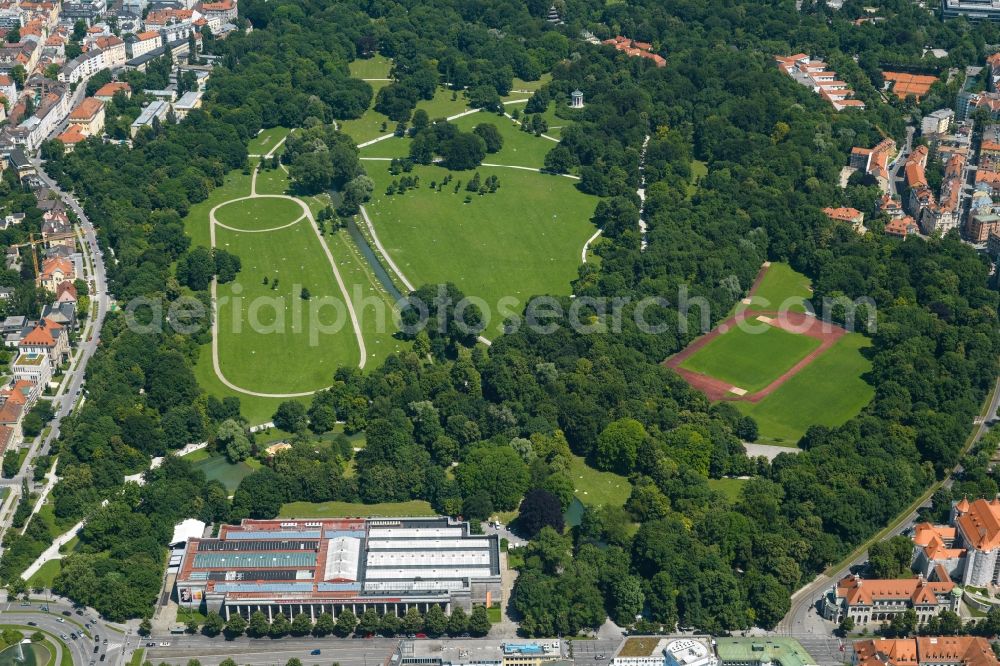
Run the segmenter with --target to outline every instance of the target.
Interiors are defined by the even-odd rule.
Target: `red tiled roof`
[[[89,121],[102,110],[104,106],[104,102],[92,97],[87,97],[76,107],[72,110],[69,116],[70,121]]]
[[[853,575],[848,575],[838,583],[837,595],[846,599],[848,605],[863,605],[872,606],[878,600],[909,600],[915,604],[937,604],[937,596],[949,593],[955,587],[953,582],[929,582],[921,578],[903,579],[873,579],[863,580]]]
[[[841,207],[835,208],[829,207],[822,210],[830,219],[839,221],[850,222],[854,221],[864,214],[860,211],[850,207]]]
[[[113,97],[119,90],[124,91],[127,93],[131,93],[131,88],[129,84],[125,82],[113,81],[104,85],[95,92],[95,97]]]

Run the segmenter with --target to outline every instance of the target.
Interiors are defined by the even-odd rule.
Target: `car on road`
[[[416,639],[426,639],[427,637],[427,635],[423,633],[419,633],[415,634],[415,636]]]
[[[93,652],[96,654],[97,653],[100,651],[100,646],[96,646],[95,644]]]
[[[46,605],[44,605],[40,607],[40,610],[47,612],[49,611],[49,607]]]
[[[57,621],[61,623],[65,623],[65,619],[60,617],[61,618],[57,618]]]
[[[62,613],[61,614],[68,617],[72,616],[72,612],[70,611],[62,611]]]
[[[321,653],[321,649],[317,649],[319,648],[312,650],[309,654],[313,656],[322,654]]]
[[[94,638],[95,643],[100,641],[100,635],[95,633]]]
[[[79,637],[78,636],[75,632],[71,632],[70,634],[70,638],[73,640],[75,640]]]
[[[38,626],[37,622],[30,621],[26,623],[29,626]]]
[[[146,643],[146,647],[155,647],[156,645],[156,643],[151,641]]]
[[[168,641],[162,641],[164,642],[160,642],[159,645],[161,647],[168,647],[172,644]]]
[[[106,660],[106,654],[102,654],[100,658],[101,663],[102,662]]]
[[[65,633],[61,633],[60,636],[61,639],[66,640],[68,639],[68,637]]]
[[[107,645],[108,643],[108,639],[104,639],[102,643],[103,645]]]
[[[31,605],[32,604],[28,601],[22,601],[20,604],[20,606],[25,607],[30,607]]]

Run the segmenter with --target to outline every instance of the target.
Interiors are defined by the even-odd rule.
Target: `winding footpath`
[[[216,226],[242,233],[259,233],[287,228],[307,219],[327,258],[347,309],[359,350],[358,368],[364,369],[367,359],[367,351],[358,316],[335,260],[307,204],[299,198],[287,195],[270,195],[258,194],[256,190],[256,182],[260,167],[259,163],[251,176],[251,195],[228,200],[215,206],[209,211],[210,225],[210,245],[216,248]],[[303,214],[293,222],[267,229],[257,230],[247,230],[239,229],[220,223],[216,216],[217,210],[226,205],[242,201],[266,198],[283,199],[295,202],[302,208]],[[229,389],[247,395],[265,398],[290,398],[310,396],[326,388],[302,392],[270,393],[255,391],[241,387],[228,380],[222,372],[219,356],[219,320],[217,302],[217,280],[213,279],[211,283],[211,299],[215,311],[212,323],[212,357],[213,369],[218,379]],[[285,142],[284,137],[263,158],[269,158]]]

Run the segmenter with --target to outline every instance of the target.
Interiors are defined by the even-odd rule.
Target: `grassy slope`
[[[750,392],[762,389],[819,346],[819,341],[804,335],[796,335],[774,327],[766,326],[758,333],[752,333],[741,328],[737,328],[717,337],[682,363],[682,368],[721,379]]]
[[[862,355],[861,350],[870,345],[870,340],[859,334],[853,333],[845,336],[801,372],[797,374],[772,394],[757,404],[742,402],[734,403],[743,413],[752,416],[758,422],[760,433],[759,441],[783,444],[794,444],[811,424],[832,426],[840,425],[858,413],[873,397],[875,389],[860,377],[871,368],[871,362]]]
[[[271,393],[315,390],[329,385],[337,366],[357,364],[358,348],[341,295],[328,262],[308,221],[303,220],[294,226],[266,233],[240,233],[218,228],[217,244],[244,259],[239,281],[219,286],[219,347],[220,365],[227,379],[242,388]],[[242,308],[226,305],[222,298],[238,294],[243,302]],[[342,304],[338,309],[331,305],[314,312],[323,299]],[[309,289],[312,299],[304,302],[299,296],[302,287]],[[253,307],[262,304],[256,317],[261,326],[254,327]],[[320,332],[317,325],[333,326],[333,333]],[[277,289],[271,288],[276,279],[280,282]],[[271,284],[261,284],[266,275]]]
[[[282,507],[278,517],[295,518],[334,517],[354,517],[377,516],[393,517],[408,516],[429,516],[437,514],[425,500],[412,500],[407,502],[370,504],[339,502],[325,502],[321,503],[299,502],[286,503]]]
[[[501,189],[492,195],[473,196],[470,204],[463,203],[466,192],[453,193],[455,183],[468,181],[474,172],[455,173],[453,184],[439,192],[429,189],[430,182],[441,180],[448,172],[436,166],[416,167],[412,174],[420,176],[421,186],[402,195],[385,196],[386,187],[393,179],[384,164],[369,163],[369,173],[376,182],[375,193],[367,208],[384,246],[400,268],[415,285],[452,281],[468,295],[483,297],[496,314],[496,302],[505,295],[523,301],[537,294],[569,294],[571,280],[576,277],[581,247],[594,230],[589,222],[597,199],[579,193],[569,179],[518,170],[482,167],[478,170],[482,179],[495,174],[500,179]],[[495,317],[490,331],[494,333],[499,322]]]
[[[508,118],[490,113],[477,113],[457,119],[451,122],[464,131],[472,131],[475,126],[482,123],[488,123],[496,126],[504,139],[504,147],[496,153],[487,155],[484,161],[488,163],[543,168],[545,155],[557,144],[549,140],[520,131],[519,126]],[[405,157],[409,154],[410,137],[394,137],[361,149],[361,157]],[[367,170],[378,169],[377,162],[363,162]]]
[[[29,589],[39,588],[50,589],[54,580],[61,570],[61,564],[60,560],[52,560],[43,564],[39,570],[31,577],[27,583]]]
[[[578,456],[573,456],[570,463],[569,474],[574,484],[575,494],[583,504],[595,506],[602,505],[623,506],[631,493],[632,486],[626,477],[611,472],[602,472],[588,466],[584,459]]]
[[[412,343],[393,337],[397,330],[394,321],[394,302],[375,277],[366,261],[345,230],[340,230],[326,236],[326,241],[337,263],[358,315],[366,345],[368,356],[366,368],[378,366],[391,354],[409,349]]]
[[[362,59],[355,60],[349,63],[349,67],[350,73],[353,78],[367,79],[368,78],[388,78],[392,64],[392,60],[379,54],[375,54],[372,58]]]
[[[739,493],[745,481],[744,479],[730,478],[724,478],[720,479],[709,479],[708,484],[709,488],[722,493],[728,500],[732,502],[738,499]]]
[[[280,140],[288,134],[289,128],[276,127],[262,130],[262,132],[248,142],[248,153],[254,155],[261,155],[266,154],[274,148]]]
[[[358,143],[364,142],[378,137],[395,129],[396,123],[370,107],[360,118],[340,121],[341,128]],[[432,119],[454,115],[467,109],[466,102],[462,94],[457,94],[456,99],[452,100],[452,90],[439,89],[431,100],[422,100],[417,104],[417,108],[424,109]],[[382,123],[386,123],[386,130],[382,129]],[[374,84],[372,89],[377,89]]]

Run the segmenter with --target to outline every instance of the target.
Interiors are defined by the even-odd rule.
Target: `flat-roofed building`
[[[471,535],[468,523],[436,518],[276,520],[244,520],[239,526],[223,525],[218,538],[189,540],[177,579],[177,594],[182,606],[196,608],[204,603],[208,611],[221,611],[227,619],[235,612],[247,617],[259,610],[271,618],[281,611],[287,618],[304,612],[314,619],[324,611],[336,616],[347,609],[359,615],[369,609],[402,616],[411,606],[423,611],[435,604],[448,612],[457,607],[470,611],[473,605],[492,605],[501,601],[499,537]]]

